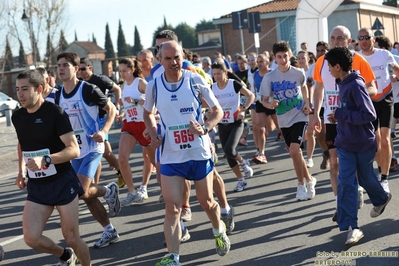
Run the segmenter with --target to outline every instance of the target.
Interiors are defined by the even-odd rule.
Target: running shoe
[[[173,254],[169,254],[164,257],[163,258],[160,262],[156,263],[156,265],[154,266],[180,266],[181,264],[175,260],[175,255]]]
[[[391,161],[390,167],[390,171],[396,171],[398,163],[398,162],[396,158],[392,158]]]
[[[246,138],[241,137],[238,143],[238,145],[243,146],[247,146],[248,144]]]
[[[254,157],[253,160],[255,163],[260,164],[266,164],[268,162],[266,156],[263,154],[259,154],[259,155]]]
[[[307,199],[313,199],[315,196],[316,195],[315,186],[317,182],[317,179],[313,177],[312,178],[311,176],[312,180],[311,182],[307,182],[306,185],[307,195]]]
[[[253,170],[250,166],[250,164],[248,160],[243,159],[240,165],[241,169],[244,173],[244,177],[247,179],[253,177]]]
[[[192,217],[191,208],[189,207],[182,207],[181,215],[181,219],[185,222],[191,221]]]
[[[134,193],[128,192],[126,198],[122,200],[121,204],[123,205],[121,206],[130,206],[133,202],[136,203],[143,203],[144,199],[144,195],[137,191],[133,192]]]
[[[305,160],[305,161],[307,168],[312,168],[314,165],[314,163],[312,158],[309,158]]]
[[[386,206],[389,202],[391,200],[392,196],[389,192],[388,194],[388,198],[387,201],[383,204],[379,206],[375,206],[371,209],[370,216],[373,218],[380,216],[384,211]]]
[[[138,188],[137,187],[137,192],[141,194],[143,197],[145,201],[146,199],[147,201],[148,197],[147,189],[141,186]]]
[[[247,187],[247,181],[245,180],[241,181],[238,181],[236,187],[234,189],[235,192],[240,192],[246,189]]]
[[[359,229],[358,228],[352,229],[352,227],[349,227],[349,231],[347,237],[347,242],[346,240],[345,245],[352,245],[356,243],[362,238],[364,237],[364,236],[363,232]]]
[[[117,175],[118,185],[119,188],[123,188],[125,186],[125,182],[121,173],[119,172],[117,172],[116,175]]]
[[[78,261],[78,259],[72,248],[68,247],[69,248],[66,248],[69,252],[71,255],[71,256],[67,261],[63,261],[61,260],[54,266],[75,266],[77,261]]]
[[[323,155],[323,159],[321,164],[320,165],[320,170],[326,170],[329,166],[329,158]]]
[[[109,207],[109,212],[110,216],[114,217],[119,214],[120,210],[121,210],[121,206],[119,198],[119,190],[118,185],[114,182],[111,183],[105,186],[106,188],[110,189],[110,193],[109,193],[108,197],[104,197],[104,198],[107,203]]]
[[[225,230],[221,233],[217,235],[214,235],[215,239],[216,247],[216,251],[219,256],[224,256],[229,252],[231,244],[229,238],[227,237],[226,230],[226,225],[222,222],[224,221],[219,221],[224,224],[223,225]]]
[[[296,199],[300,201],[303,201],[308,199],[307,190],[306,186],[299,183],[298,182],[297,188]]]
[[[114,227],[113,231],[104,231],[99,241],[98,241],[94,244],[94,248],[102,248],[107,246],[110,244],[117,242],[119,239],[119,235]]]
[[[220,219],[225,223],[226,227],[226,234],[228,235],[233,231],[235,227],[234,218],[234,207],[230,205],[230,211],[226,214],[221,214]]]

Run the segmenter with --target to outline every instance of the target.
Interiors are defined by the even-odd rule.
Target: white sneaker
[[[248,160],[243,159],[242,163],[240,164],[241,168],[244,173],[244,177],[247,179],[253,177],[253,170],[250,166],[250,164]]]
[[[234,189],[235,192],[239,192],[245,190],[247,187],[247,181],[245,180],[243,181],[238,181],[238,182],[235,188]]]
[[[347,242],[346,240],[345,245],[352,245],[358,242],[360,239],[364,237],[364,236],[363,232],[359,229],[355,228],[356,229],[352,229],[352,227],[349,227],[349,231],[347,237]]]
[[[382,187],[386,193],[390,193],[389,184],[388,185],[388,180],[385,179],[385,180],[380,181],[380,183]]]
[[[121,201],[122,206],[128,206],[132,204],[133,202],[138,203],[143,203],[144,199],[144,196],[136,190],[134,193],[128,192],[126,198]]]
[[[317,182],[317,179],[313,177],[312,176],[312,180],[311,182],[307,182],[306,186],[307,192],[307,199],[313,199],[315,196],[316,195],[315,186]]]
[[[305,160],[307,168],[312,168],[314,165],[313,159],[311,158],[309,158]]]
[[[298,183],[296,197],[296,199],[301,201],[306,200],[307,200],[307,189],[304,184],[303,186],[302,184]]]
[[[147,189],[141,186],[137,189],[137,192],[141,194],[143,197],[145,201],[146,199],[147,201],[148,197]]]
[[[94,248],[102,248],[107,246],[110,244],[117,242],[119,239],[119,235],[115,228],[114,227],[113,231],[104,231],[99,241],[98,241],[94,244]]]

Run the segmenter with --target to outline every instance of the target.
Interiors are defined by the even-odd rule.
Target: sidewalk
[[[18,172],[17,147],[17,137],[13,126],[6,126],[6,121],[4,117],[0,117],[0,179],[8,178],[17,176]],[[119,146],[120,132],[121,129],[114,126],[109,132],[109,141],[113,150],[117,150]]]

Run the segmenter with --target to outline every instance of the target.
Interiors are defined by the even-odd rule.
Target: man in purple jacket
[[[336,83],[339,88],[339,95],[340,103],[338,108],[328,118],[331,123],[337,123],[337,135],[335,140],[339,161],[338,204],[338,224],[341,231],[349,230],[347,238],[346,245],[351,245],[356,243],[364,236],[362,231],[358,228],[358,202],[357,198],[358,192],[358,182],[366,190],[373,205],[370,215],[373,219],[382,214],[386,206],[391,199],[391,194],[385,192],[378,181],[373,169],[373,163],[376,151],[376,139],[372,123],[376,118],[376,113],[371,100],[366,90],[365,82],[358,72],[352,70],[352,54],[349,49],[342,47],[337,47],[330,50],[325,57],[328,62],[330,72],[336,79]]]

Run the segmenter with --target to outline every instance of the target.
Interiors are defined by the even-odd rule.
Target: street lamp
[[[36,59],[36,44],[32,29],[32,23],[30,19],[27,15],[24,8],[23,13],[23,14],[21,18],[23,21],[28,22],[29,32],[31,44],[32,50],[32,54],[34,66],[36,67],[37,64]]]

